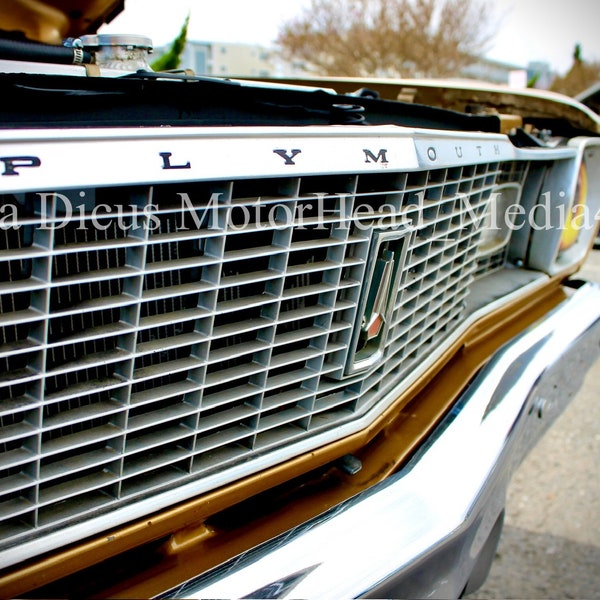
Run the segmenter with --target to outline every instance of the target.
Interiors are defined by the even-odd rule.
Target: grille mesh
[[[170,185],[87,189],[83,192],[62,191],[62,196],[27,194],[2,196],[0,202],[18,206],[19,228],[0,231],[0,533],[5,547],[30,537],[34,532],[76,522],[89,513],[97,514],[188,482],[257,454],[308,437],[365,413],[460,322],[469,285],[476,270],[479,225],[501,165],[496,163],[417,172],[204,182],[186,186]],[[380,366],[362,375],[343,377],[368,256],[372,224],[385,228],[401,215],[415,226],[396,293],[390,329]],[[67,222],[66,197],[72,204],[75,216]]]
[[[500,171],[497,178],[497,184],[500,185],[510,183],[517,183],[522,189],[529,171],[530,161],[508,161],[500,164]],[[489,253],[484,253],[477,259],[477,268],[475,274],[476,278],[498,270],[502,268],[506,262],[507,257],[508,245],[504,245],[495,252]]]

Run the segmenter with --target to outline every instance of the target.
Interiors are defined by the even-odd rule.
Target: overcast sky
[[[195,40],[253,43],[269,46],[275,40],[281,23],[299,13],[302,7],[309,4],[310,0],[126,0],[126,10],[113,21],[102,29],[103,33],[132,33],[149,36],[156,46],[167,44],[176,36],[187,14],[191,13],[188,37]],[[576,43],[582,43],[584,58],[600,61],[600,0],[497,0],[492,4],[500,26],[487,55],[491,58],[525,67],[529,61],[547,61],[558,73],[564,73],[571,66],[573,49]]]

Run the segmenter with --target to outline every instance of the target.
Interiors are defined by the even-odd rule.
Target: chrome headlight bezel
[[[600,140],[579,138],[574,138],[568,145],[576,150],[575,158],[556,161],[546,172],[538,192],[536,204],[532,207],[528,220],[529,236],[525,264],[529,268],[540,270],[552,276],[572,270],[584,259],[595,236],[597,228],[597,219],[600,208]]]

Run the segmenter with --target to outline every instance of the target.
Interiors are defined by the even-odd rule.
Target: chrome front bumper
[[[167,597],[240,598],[346,598],[362,596],[383,597],[458,597],[485,555],[494,555],[488,540],[498,540],[507,484],[516,466],[575,394],[589,368],[600,354],[600,286],[585,283],[543,320],[507,344],[490,360],[426,443],[401,472],[322,515],[274,539],[167,593]]]

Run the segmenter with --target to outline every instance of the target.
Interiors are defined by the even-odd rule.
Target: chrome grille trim
[[[97,235],[72,227],[42,229],[33,193],[7,193],[2,200],[19,204],[21,229],[0,239],[0,344],[0,437],[0,529],[7,554],[43,531],[51,541],[65,526],[75,530],[82,517],[113,514],[140,517],[135,504],[168,492],[179,499],[239,477],[241,462],[256,470],[281,459],[283,448],[312,448],[338,427],[361,423],[399,382],[457,329],[465,315],[465,300],[477,266],[478,223],[502,167],[498,160],[416,168],[409,160],[409,168],[362,165],[352,172],[330,175],[295,173],[277,177],[186,182],[201,219],[201,229],[178,230],[178,185],[170,183],[87,188],[84,211],[111,198],[148,212],[126,211],[121,215],[128,223],[136,219],[161,225],[155,229],[120,231],[111,215],[100,219],[108,228]],[[344,373],[370,241],[370,218],[352,216],[358,204],[393,204],[395,212],[382,218],[382,228],[394,217],[413,218],[407,260],[396,296],[382,363],[368,372],[345,378]],[[228,218],[239,224],[242,208],[254,209],[260,195],[259,224],[268,223],[264,212],[277,207],[277,224],[226,231]],[[304,206],[308,215],[301,227],[289,217]],[[319,200],[328,211],[323,219],[309,214]],[[208,213],[208,197],[221,193],[216,210]],[[421,191],[424,195],[422,206],[405,211]],[[48,223],[62,223],[62,213],[51,214]],[[467,210],[455,194],[465,194],[470,203]],[[59,190],[64,195],[75,195],[79,190]],[[502,161],[513,151],[503,147]],[[365,142],[357,135],[357,149]]]

